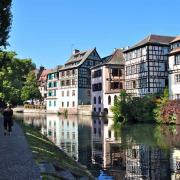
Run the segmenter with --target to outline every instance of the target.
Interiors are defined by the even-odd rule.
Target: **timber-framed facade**
[[[94,49],[83,51],[75,50],[69,60],[67,61],[63,67],[59,69],[59,77],[60,81],[59,92],[60,95],[58,100],[59,102],[59,112],[63,112],[67,109],[69,114],[77,114],[78,109],[78,105],[90,105],[91,103],[91,72],[90,68],[100,63],[101,59],[95,48]]]
[[[170,99],[180,99],[180,36],[178,36],[170,43],[171,45],[171,50],[169,54],[169,95]]]
[[[121,49],[116,49],[112,54],[106,57],[102,58],[102,63],[96,66],[91,69],[92,80],[91,97],[91,102],[93,109],[94,114],[97,114],[108,113],[108,116],[112,116],[111,107],[112,106],[113,106],[115,101],[118,97],[120,92],[124,87],[124,61],[123,50]]]
[[[168,84],[168,54],[170,50],[170,44],[169,44],[173,39],[174,37],[154,35],[150,35],[140,42],[132,47],[124,51],[125,61],[125,77],[126,91],[133,96],[143,96],[147,94],[157,93],[163,91],[163,90]]]

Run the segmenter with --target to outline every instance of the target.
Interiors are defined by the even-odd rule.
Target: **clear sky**
[[[101,57],[108,55],[116,48],[130,46],[142,39],[149,34],[172,35],[180,35],[180,0],[13,0],[13,5],[12,9],[13,17],[13,23],[9,41],[10,45],[9,49],[17,52],[19,58],[31,58],[37,66],[43,65],[48,68],[53,68],[57,65],[62,65],[70,57],[73,48],[82,50],[89,49],[96,47]]]

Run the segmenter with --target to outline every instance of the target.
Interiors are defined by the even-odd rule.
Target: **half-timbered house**
[[[126,91],[134,96],[142,96],[147,94],[160,92],[163,91],[164,87],[168,85],[168,54],[170,50],[170,44],[169,44],[174,38],[174,37],[154,35],[149,35],[149,36],[130,48],[129,48],[124,51],[125,59],[125,66],[126,68],[125,73],[125,77]]]
[[[170,99],[180,99],[180,36],[178,36],[170,43],[171,45],[171,50],[169,56],[169,95]]]
[[[106,57],[102,58],[102,63],[96,66],[91,69],[92,82],[91,95],[91,103],[93,107],[93,110],[95,114],[105,112],[111,117],[112,113],[110,109],[113,104],[114,106],[114,102],[117,98],[119,96],[120,90],[124,88],[124,61],[123,50],[121,49],[115,49],[115,51],[110,55]]]
[[[59,71],[59,77],[60,81],[59,90],[59,112],[63,112],[67,109],[69,114],[76,114],[78,109],[78,105],[90,105],[91,101],[91,72],[90,68],[100,63],[101,59],[95,47],[94,49],[83,51],[75,50],[70,58],[65,64]]]

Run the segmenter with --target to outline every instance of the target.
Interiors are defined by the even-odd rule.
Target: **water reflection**
[[[88,116],[69,116],[67,117],[50,114],[42,116],[23,114],[15,117],[29,124],[39,127],[41,129],[41,133],[45,135],[59,147],[76,160],[87,166],[98,179],[139,180],[139,179],[164,180],[172,179],[173,180],[180,179],[180,126],[160,126],[140,124],[134,125],[125,125],[120,128],[113,125],[112,119],[92,118]]]

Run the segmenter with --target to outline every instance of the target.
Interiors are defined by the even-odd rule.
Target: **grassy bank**
[[[43,162],[45,162],[53,164],[53,165],[57,171],[66,170],[67,170],[73,174],[77,179],[83,177],[88,177],[88,179],[94,179],[93,177],[88,170],[70,157],[68,156],[61,150],[56,146],[49,140],[39,132],[39,130],[31,126],[26,125],[22,123],[20,124],[24,132],[26,137],[29,144],[31,150],[32,150],[36,163],[39,164]],[[44,174],[43,176],[46,180],[48,175],[48,179],[61,179],[63,178],[58,177],[56,173],[52,174]]]

